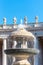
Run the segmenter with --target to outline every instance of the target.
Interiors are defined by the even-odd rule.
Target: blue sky
[[[29,24],[31,22],[35,22],[35,16],[38,16],[39,18],[39,22],[43,22],[43,0],[0,0],[0,24],[3,24],[3,17],[6,17],[7,19],[7,24],[13,24],[13,18],[16,17],[17,19],[17,23],[21,23],[20,22],[21,17],[23,20],[25,15],[26,16],[27,16]]]

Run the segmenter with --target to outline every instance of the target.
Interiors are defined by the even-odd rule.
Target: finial
[[[16,17],[13,18],[14,23],[15,25],[17,20]]]
[[[25,16],[24,19],[24,24],[27,24],[27,16]]]
[[[23,20],[22,22],[22,18],[20,22],[21,22],[22,25]]]
[[[21,18],[20,23],[18,26],[18,30],[24,29],[24,27],[22,19]]]
[[[38,23],[38,16],[35,16],[35,21],[37,25]]]
[[[3,18],[4,24],[5,26],[6,24],[6,18],[5,17]]]

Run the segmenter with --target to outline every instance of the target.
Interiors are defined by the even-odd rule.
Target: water
[[[34,48],[36,48],[38,49],[39,44],[38,46],[39,42],[38,44],[38,38],[37,40],[35,36],[34,41]],[[35,55],[34,58],[34,65],[38,65],[38,55]]]

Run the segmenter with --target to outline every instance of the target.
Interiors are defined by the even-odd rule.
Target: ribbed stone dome
[[[34,39],[34,35],[30,32],[29,32],[23,28],[21,28],[16,31],[12,32],[11,36],[14,37],[25,37],[30,39]]]

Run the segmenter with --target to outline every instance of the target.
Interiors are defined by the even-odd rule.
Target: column
[[[7,65],[7,56],[4,52],[4,50],[7,48],[6,39],[5,37],[3,40],[3,49],[2,47],[3,51],[2,49],[3,56],[2,65]]]
[[[13,46],[12,47],[13,49],[16,48],[17,43],[14,39],[13,42]],[[15,57],[13,57],[13,62],[15,62]]]
[[[27,40],[23,39],[23,43],[21,44],[21,48],[27,48]]]
[[[12,48],[16,48],[17,43],[14,39]]]

